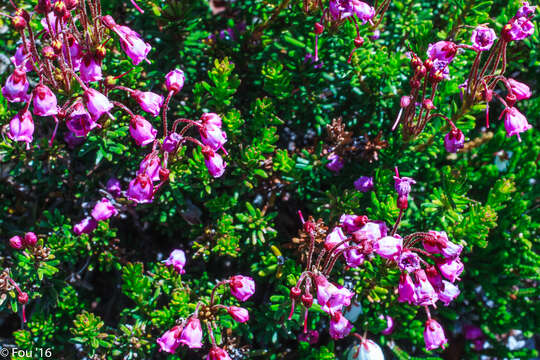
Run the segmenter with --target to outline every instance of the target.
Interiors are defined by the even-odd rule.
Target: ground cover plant
[[[0,3],[0,208],[0,357],[18,359],[400,359],[423,358],[470,359],[533,358],[538,356],[539,293],[538,236],[539,207],[537,118],[540,113],[538,10],[535,2],[487,0],[388,0],[369,2],[354,0],[124,0],[11,0]]]

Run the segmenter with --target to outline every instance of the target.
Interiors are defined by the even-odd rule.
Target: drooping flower
[[[206,360],[231,360],[231,359],[227,352],[223,349],[219,347],[215,346],[213,346],[210,350],[209,354],[207,355]]]
[[[461,130],[457,128],[455,128],[445,135],[444,141],[444,145],[447,152],[451,153],[455,153],[464,147],[464,144],[465,138]]]
[[[134,201],[138,203],[142,203],[151,202],[153,199],[153,192],[154,190],[152,182],[148,176],[144,173],[139,173],[129,184],[128,189],[126,194],[129,200]]]
[[[109,101],[107,97],[96,90],[92,89],[93,88],[88,88],[84,93],[84,100],[88,110],[91,115],[96,122],[104,113],[108,113],[113,107],[113,104]]]
[[[413,281],[409,274],[405,273],[401,273],[400,278],[398,289],[398,301],[401,302],[416,303],[416,299],[415,286]]]
[[[213,150],[216,151],[222,147],[226,143],[227,139],[227,134],[218,127],[209,124],[199,128],[199,131],[201,138],[202,143],[208,146]]]
[[[353,0],[353,4],[354,12],[358,18],[358,19],[362,21],[362,24],[364,24],[371,20],[375,15],[375,10],[373,7],[366,3],[358,0]]]
[[[354,183],[354,185],[355,189],[361,192],[368,192],[372,190],[374,186],[373,181],[373,177],[364,176],[360,176]]]
[[[386,224],[382,221],[369,221],[361,228],[353,232],[352,234],[356,242],[366,241],[373,243],[379,239],[386,236],[388,231]]]
[[[144,92],[137,90],[135,90],[132,95],[135,100],[144,111],[149,113],[155,117],[159,115],[161,108],[163,104],[164,100],[163,96],[157,94],[152,92]]]
[[[459,288],[453,284],[443,279],[443,283],[444,289],[438,293],[438,298],[443,302],[445,306],[448,306],[458,295],[459,297],[460,292]]]
[[[333,314],[343,309],[343,307],[349,306],[354,293],[341,286],[337,286],[328,281],[325,276],[320,275],[316,277],[317,293],[317,301],[323,310],[330,314]]]
[[[425,346],[428,351],[438,348],[443,347],[447,342],[442,326],[436,321],[432,319],[426,321],[424,333]]]
[[[512,137],[510,136],[516,135],[519,141],[521,141],[520,133],[524,132],[532,128],[532,127],[527,121],[526,117],[521,113],[515,107],[505,108],[504,114],[505,118],[504,122],[505,128],[507,132],[507,137]]]
[[[116,25],[113,30],[119,35],[121,47],[129,58],[131,59],[134,65],[137,65],[147,58],[148,54],[152,48],[150,44],[146,43],[140,36],[137,32],[126,26],[120,25]]]
[[[159,172],[162,168],[160,158],[156,155],[150,152],[141,162],[139,168],[139,174],[146,174],[153,183],[160,180]]]
[[[415,272],[416,281],[415,286],[416,301],[415,304],[421,306],[430,305],[434,305],[438,298],[437,292],[436,292],[431,283],[430,283],[424,270],[420,269]]]
[[[202,348],[202,342],[201,342],[203,334],[201,324],[199,319],[195,317],[191,317],[186,324],[182,330],[180,337],[180,341],[179,339],[180,344],[188,346],[190,348]]]
[[[382,350],[378,344],[371,340],[364,338],[360,344],[352,346],[349,352],[348,360],[384,360],[384,356]]]
[[[345,240],[347,238],[346,237],[341,229],[341,227],[335,227],[326,237],[324,244],[324,246],[328,251],[332,249],[341,242]],[[346,243],[344,243],[339,246],[339,250],[345,249],[346,245]]]
[[[179,249],[174,249],[171,253],[168,258],[164,261],[164,264],[168,266],[173,266],[176,272],[180,274],[184,274],[185,272],[184,268],[186,263],[186,257],[184,251]]]
[[[520,41],[530,36],[534,33],[534,26],[530,20],[526,17],[519,17],[517,18],[512,18],[507,25],[505,25],[502,32],[503,38],[506,41]]]
[[[76,235],[80,235],[84,233],[88,234],[95,230],[98,224],[96,220],[92,217],[87,217],[73,227],[73,231]]]
[[[344,252],[344,256],[346,261],[347,266],[354,268],[359,266],[362,265],[365,259],[365,255],[358,249],[352,248],[354,249],[349,249]]]
[[[516,80],[512,78],[508,78],[508,83],[510,86],[513,94],[516,98],[516,100],[521,100],[528,99],[530,98],[532,94],[530,89],[529,86]]]
[[[400,269],[409,273],[411,273],[421,268],[420,260],[419,256],[415,253],[411,251],[407,250],[404,250],[400,255],[398,259],[398,265]]]
[[[428,280],[431,284],[435,290],[435,291],[440,292],[444,290],[444,285],[443,280],[441,275],[435,266],[431,265],[428,265],[425,270],[427,277]]]
[[[207,126],[212,125],[217,127],[220,128],[222,127],[222,120],[221,118],[218,114],[214,113],[203,113],[201,116],[201,121],[203,125],[203,126]]]
[[[121,196],[122,192],[121,184],[119,180],[113,177],[107,181],[106,188],[109,193],[114,196],[117,197]]]
[[[137,145],[142,147],[152,143],[156,139],[157,130],[153,127],[151,123],[139,115],[136,115],[131,118],[129,130],[131,135],[135,141]]]
[[[352,328],[352,324],[343,316],[341,312],[336,312],[331,316],[330,325],[330,336],[334,339],[339,339],[343,338],[349,334]]]
[[[102,72],[101,62],[96,57],[89,55],[83,56],[80,65],[80,79],[86,83],[99,81],[103,79]]]
[[[92,217],[97,221],[102,221],[107,219],[118,214],[117,210],[111,202],[106,198],[102,198],[94,207],[91,213]]]
[[[339,222],[341,226],[345,233],[350,234],[354,232],[359,230],[367,223],[368,219],[366,216],[362,216],[354,215],[343,214],[340,218]]]
[[[452,282],[455,282],[456,278],[458,281],[460,276],[464,269],[464,265],[458,257],[453,259],[447,259],[443,261],[439,261],[437,264],[440,271],[443,276]]]
[[[16,141],[29,143],[33,141],[34,125],[31,113],[28,111],[22,110],[14,116],[11,120],[9,124],[9,130],[7,135],[11,140]]]
[[[76,40],[74,36],[70,34],[66,34],[68,47],[66,49],[66,44],[64,44],[63,51],[67,62],[70,56],[74,72],[75,71],[79,71],[82,62],[83,54],[82,49],[80,45]],[[69,55],[67,54],[69,50]]]
[[[2,87],[2,95],[10,102],[16,103],[17,102],[26,102],[29,97],[28,91],[29,83],[26,76],[26,72],[22,69],[16,68],[14,71],[7,79],[4,87]]]
[[[78,102],[73,106],[73,109],[66,123],[68,128],[75,136],[80,137],[85,137],[90,131],[99,126],[95,121],[90,115],[82,103]]]
[[[179,326],[175,326],[164,333],[161,337],[157,339],[157,342],[160,347],[160,352],[163,351],[170,353],[174,353],[180,344],[180,333],[181,329]]]
[[[250,298],[255,292],[255,283],[251,277],[240,275],[235,275],[230,278],[228,283],[230,287],[231,293],[234,297],[243,302]]]
[[[168,134],[163,141],[163,143],[162,147],[164,151],[171,153],[175,152],[178,147],[179,144],[182,139],[181,135],[175,132],[171,132],[173,133]]]
[[[238,322],[243,323],[249,320],[249,313],[247,309],[241,307],[233,306],[229,306],[227,309],[228,313],[232,316],[234,320]]]
[[[458,49],[456,44],[450,41],[438,41],[437,43],[429,44],[427,52],[428,57],[432,60],[440,60],[450,63],[456,55]]]
[[[32,62],[29,58],[30,56],[26,51],[24,47],[24,44],[20,44],[17,48],[15,54],[10,59],[15,66],[16,67],[24,71],[29,72],[33,70],[33,67]]]
[[[185,76],[183,71],[179,69],[174,69],[167,74],[165,78],[166,80],[166,86],[168,91],[171,92],[171,91],[175,94],[177,93],[183,88],[185,80]]]
[[[403,246],[403,239],[397,235],[391,236],[386,236],[382,238],[377,240],[373,245],[374,251],[380,256],[387,259],[393,259],[400,254]]]
[[[33,104],[34,106],[34,114],[40,116],[50,116],[57,115],[58,112],[57,99],[53,92],[46,86],[40,83],[34,90]]]
[[[330,161],[326,164],[326,168],[332,171],[337,173],[338,172],[343,168],[344,164],[343,159],[342,161],[341,157],[334,153],[332,153],[326,158]]]
[[[353,15],[354,13],[354,9],[352,5],[352,1],[348,0],[330,0],[329,5],[329,10],[330,14],[334,20],[342,20]]]
[[[472,34],[471,39],[474,48],[479,51],[485,51],[489,50],[492,46],[497,37],[494,30],[484,25],[480,25],[476,27]]]
[[[463,246],[454,243],[449,240],[445,231],[436,231],[430,230],[428,233],[434,237],[434,239],[428,238],[423,238],[423,245],[425,250],[433,254],[440,254],[449,259],[457,257],[460,255],[463,248]]]
[[[13,248],[17,250],[20,250],[24,248],[24,246],[22,238],[19,236],[14,236],[9,239],[9,245]]]
[[[208,146],[202,149],[202,154],[203,152],[205,164],[209,172],[213,177],[217,178],[221,177],[224,173],[227,164],[224,162],[222,156],[215,152]]]

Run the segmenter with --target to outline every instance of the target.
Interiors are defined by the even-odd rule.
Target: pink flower
[[[26,72],[32,71],[34,69],[32,63],[32,61],[28,58],[30,57],[26,51],[23,44],[20,44],[17,48],[15,54],[10,59],[15,66],[16,67]]]
[[[138,65],[144,60],[146,59],[148,54],[152,48],[150,44],[144,42],[138,33],[126,26],[117,25],[112,29],[120,36],[120,43],[122,48],[127,55],[132,61],[134,65]]]
[[[184,251],[183,251],[179,249],[174,249],[171,253],[168,258],[164,261],[165,265],[169,266],[173,266],[176,272],[180,274],[184,274],[185,272],[184,268],[186,263],[186,257]]]
[[[457,52],[457,47],[455,43],[448,41],[440,41],[433,44],[429,44],[427,52],[428,57],[432,60],[439,60],[447,62],[451,62],[455,56]]]
[[[82,59],[80,66],[80,77],[85,83],[98,81],[103,79],[101,65],[101,61],[90,55],[85,55]]]
[[[68,128],[75,136],[80,137],[85,137],[90,131],[99,126],[90,115],[86,110],[83,104],[78,101],[73,107],[73,109],[66,123]]]
[[[50,116],[57,115],[58,111],[57,103],[57,99],[53,92],[46,86],[40,83],[34,90],[33,104],[34,106],[34,114],[40,116]]]
[[[228,354],[225,350],[219,347],[215,346],[213,346],[210,350],[209,354],[207,355],[206,360],[231,360],[231,359]]]
[[[87,217],[73,227],[73,231],[76,235],[80,235],[84,233],[88,234],[95,230],[97,226],[98,225],[96,220],[95,219],[91,217]]]
[[[24,245],[32,247],[36,245],[38,239],[35,233],[33,232],[27,232],[24,237],[23,241]]]
[[[317,293],[317,300],[323,311],[332,314],[342,310],[345,307],[350,305],[352,297],[355,295],[347,289],[341,286],[337,286],[328,281],[326,277],[320,275],[316,277]]]
[[[24,70],[16,68],[13,73],[7,78],[6,83],[4,87],[2,87],[2,95],[10,102],[25,102],[28,100],[29,96],[28,92],[29,84]]]
[[[507,41],[519,41],[524,39],[530,36],[534,33],[534,26],[530,20],[526,17],[521,17],[515,18],[514,16],[509,22],[503,29],[502,34],[503,38]]]
[[[456,279],[459,280],[459,275],[463,272],[464,268],[463,264],[458,257],[454,259],[447,259],[443,261],[439,261],[437,264],[440,271],[443,276],[452,282],[455,282]]]
[[[163,145],[162,146],[163,150],[167,152],[172,153],[176,151],[181,140],[182,140],[182,136],[179,134],[175,132],[168,134],[163,141]]]
[[[212,124],[208,124],[198,129],[201,137],[201,141],[206,145],[213,149],[212,150],[216,151],[222,147],[226,143],[227,139],[226,133],[216,126],[210,125]]]
[[[416,300],[415,304],[420,306],[431,305],[435,304],[438,298],[437,294],[431,283],[430,283],[424,270],[420,269],[415,272],[416,279],[415,290]]]
[[[24,248],[23,241],[21,237],[19,236],[14,236],[9,239],[9,243],[11,247],[17,250],[20,250]]]
[[[356,0],[353,0],[354,11],[356,15],[362,22],[362,24],[364,24],[372,19],[375,15],[375,9],[371,6],[364,2]]]
[[[212,125],[217,127],[220,128],[222,127],[222,121],[221,117],[217,114],[213,113],[204,113],[201,117],[201,121],[203,125],[203,126],[207,126]]]
[[[348,359],[357,360],[384,360],[384,355],[380,346],[371,340],[364,338],[359,345],[352,347],[350,354],[353,354],[352,356],[350,355]]]
[[[411,251],[407,250],[404,250],[400,255],[398,261],[398,267],[402,270],[411,273],[421,268],[420,260],[419,256],[415,253]]]
[[[121,196],[122,192],[121,184],[119,180],[113,177],[107,181],[106,188],[109,193],[115,197],[117,197]]]
[[[485,51],[489,50],[492,46],[497,37],[494,30],[484,25],[480,25],[476,27],[472,34],[471,39],[474,48],[479,51]]]
[[[165,78],[166,78],[166,86],[169,92],[171,92],[171,91],[176,94],[178,92],[183,88],[185,80],[185,76],[183,71],[178,69],[174,69],[167,74]]]
[[[386,321],[386,326],[387,326],[381,333],[384,335],[388,335],[392,333],[394,329],[395,325],[394,321],[392,317],[388,315],[384,316],[385,315],[380,315],[379,319],[385,319]]]
[[[69,57],[70,55],[74,71],[79,71],[82,61],[83,55],[81,46],[79,44],[71,34],[67,34],[67,42],[69,46],[69,49],[66,48],[66,44],[64,44],[63,51],[66,61],[69,61],[68,52],[69,50]]]
[[[9,129],[8,136],[11,140],[16,141],[29,143],[33,141],[34,124],[31,113],[27,111],[22,110],[13,117],[9,124]]]
[[[329,5],[329,10],[331,15],[334,20],[342,20],[353,15],[354,10],[353,6],[352,1],[348,0],[330,0]]]
[[[84,99],[88,110],[94,120],[98,120],[104,113],[108,113],[113,107],[113,105],[108,99],[108,98],[99,92],[89,87],[84,93]]]
[[[180,344],[180,340],[179,338],[181,330],[179,326],[175,326],[164,333],[161,337],[157,339],[157,342],[160,347],[160,352],[163,351],[170,353],[174,353]]]
[[[234,275],[229,280],[229,284],[232,295],[240,301],[244,302],[248,299],[254,294],[255,290],[255,283],[252,278],[240,275]]]
[[[401,302],[416,303],[417,298],[415,291],[415,286],[409,274],[405,273],[401,273],[400,278],[398,289],[398,301]]]
[[[201,340],[203,335],[202,330],[201,324],[198,318],[191,317],[188,322],[182,330],[180,337],[180,343],[189,347],[190,348],[201,348],[202,346]]]
[[[387,236],[380,239],[375,242],[373,246],[374,251],[380,256],[387,259],[393,259],[400,254],[403,246],[403,239],[397,235],[391,236]]]
[[[113,216],[117,216],[118,212],[111,202],[106,198],[102,198],[94,207],[91,213],[92,217],[97,221],[102,221],[108,219]]]
[[[225,172],[226,164],[221,156],[213,151],[210,147],[205,147],[207,148],[202,149],[202,154],[203,152],[205,164],[209,172],[213,177],[218,178],[222,176]]]
[[[161,162],[160,158],[156,155],[151,153],[146,156],[140,164],[139,170],[138,174],[146,174],[152,182],[160,181],[159,173],[162,168],[161,166]]]
[[[153,192],[154,190],[152,182],[148,176],[143,173],[139,173],[129,184],[128,189],[126,195],[128,199],[134,201],[138,203],[142,203],[151,202],[153,199]]]
[[[341,227],[335,227],[327,236],[325,240],[324,247],[329,251],[332,249],[341,242],[346,239],[346,237],[343,233],[341,229]],[[347,245],[348,244],[344,243],[339,246],[339,250],[345,249]]]
[[[411,185],[417,184],[415,183],[417,182],[413,179],[408,177],[400,177],[394,176],[395,184],[395,189],[398,194],[398,196],[403,197],[408,197],[408,196],[411,191]]]
[[[448,240],[446,232],[442,231],[434,231],[430,230],[429,234],[435,237],[436,239],[424,238],[423,243],[425,250],[433,254],[440,254],[447,258],[453,258],[457,257],[461,254],[463,247]]]
[[[331,316],[330,327],[330,336],[334,339],[339,339],[343,338],[349,334],[352,328],[352,324],[343,316],[341,312],[336,312]]]
[[[363,193],[368,192],[372,190],[374,186],[373,183],[373,177],[364,176],[360,176],[354,183],[354,185],[355,189]]]
[[[347,266],[352,267],[352,268],[357,267],[363,264],[365,257],[363,253],[358,249],[350,249],[346,251],[345,250],[344,255]]]
[[[235,306],[231,306],[227,308],[228,313],[232,316],[234,320],[240,323],[243,323],[249,320],[249,313],[247,309],[240,307]]]
[[[157,132],[157,130],[153,127],[151,123],[139,115],[136,115],[131,118],[129,130],[131,135],[135,141],[137,145],[142,147],[152,143],[155,139]]]
[[[364,216],[352,215],[343,214],[340,218],[339,222],[344,232],[348,234],[353,233],[363,228],[363,227],[366,223],[367,219],[368,218]]]
[[[431,284],[435,290],[435,291],[440,292],[444,290],[444,285],[442,277],[436,267],[432,265],[428,266],[427,266],[425,270],[428,280]]]
[[[525,17],[529,17],[531,15],[536,11],[536,7],[534,6],[530,6],[528,2],[526,1],[524,1],[521,6],[516,13],[515,18]]]
[[[453,300],[459,296],[460,292],[459,288],[453,284],[445,280],[443,280],[443,285],[444,289],[438,293],[438,298],[443,302],[445,306],[448,306]]]
[[[512,78],[508,78],[508,83],[510,86],[513,94],[516,98],[516,100],[521,100],[528,99],[530,98],[532,94],[530,89],[529,86],[516,80]]]
[[[519,141],[521,141],[520,133],[524,132],[532,128],[532,127],[527,121],[526,117],[522,114],[514,107],[511,107],[504,110],[505,119],[504,123],[507,133],[507,137],[512,137],[510,136],[516,135]]]
[[[457,128],[455,128],[445,135],[444,141],[444,145],[447,152],[451,153],[455,153],[464,147],[464,144],[465,138],[461,130]]]
[[[424,333],[425,346],[428,351],[438,348],[442,347],[447,344],[447,340],[445,336],[444,331],[440,324],[436,321],[432,319],[426,321]]]
[[[132,95],[139,105],[144,111],[149,113],[155,117],[158,116],[164,101],[163,96],[156,94],[152,92],[144,92],[137,90],[132,93]]]
[[[354,231],[352,234],[356,242],[367,241],[370,243],[373,243],[379,239],[386,236],[388,231],[386,224],[382,221],[371,221],[366,223],[363,227],[358,230]]]
[[[337,154],[331,153],[328,157],[329,162],[326,164],[326,168],[332,171],[337,173],[338,172],[343,168],[344,164],[343,160]]]

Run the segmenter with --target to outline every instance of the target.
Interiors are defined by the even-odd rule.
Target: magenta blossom
[[[40,116],[52,116],[57,115],[58,112],[57,99],[53,92],[46,86],[40,83],[34,90],[33,104],[34,106],[34,114]]]
[[[152,143],[155,139],[157,132],[157,130],[153,127],[151,123],[139,115],[136,115],[131,118],[129,130],[131,135],[135,141],[137,145],[142,147]]]
[[[455,282],[455,280],[459,280],[459,276],[460,276],[464,269],[464,265],[458,257],[454,259],[447,259],[443,261],[439,261],[437,264],[439,269],[441,273],[444,277],[452,282]]]
[[[24,45],[20,44],[17,48],[15,54],[10,59],[15,66],[16,67],[27,72],[31,71],[34,69],[32,63],[32,62],[29,58],[29,56],[25,49]]]
[[[175,132],[171,132],[173,133],[168,134],[163,141],[163,145],[162,146],[163,150],[169,153],[171,153],[175,152],[178,147],[179,144],[182,139],[181,135]]]
[[[445,336],[444,331],[440,324],[436,321],[432,319],[428,319],[426,323],[424,333],[425,346],[428,351],[438,348],[440,348],[447,344],[447,340]]]
[[[452,61],[456,54],[458,49],[456,44],[452,42],[448,41],[440,41],[433,44],[429,44],[427,52],[428,57],[432,60],[439,60],[444,61],[448,63]]]
[[[85,55],[82,59],[80,66],[80,79],[86,83],[91,82],[95,82],[103,79],[102,73],[101,62],[93,56],[89,55]]]
[[[317,301],[324,311],[332,315],[333,314],[343,309],[343,307],[349,306],[354,293],[341,286],[337,286],[328,281],[326,277],[320,275],[316,277],[317,293]]]
[[[80,235],[84,233],[87,234],[91,233],[93,231],[97,228],[98,223],[95,219],[91,217],[87,217],[73,227],[73,231],[76,235]]]
[[[458,295],[459,297],[460,292],[459,288],[453,284],[445,280],[443,280],[443,287],[444,287],[443,291],[439,292],[438,295],[439,300],[443,302],[445,306],[448,306]]]
[[[528,2],[526,1],[524,1],[521,6],[516,13],[515,18],[525,17],[527,18],[531,15],[536,11],[536,7],[534,6],[530,6]]]
[[[25,71],[17,68],[7,79],[4,87],[2,87],[2,95],[10,102],[26,102],[29,97],[28,91],[29,85],[26,75]]]
[[[132,61],[134,65],[137,65],[147,58],[147,56],[151,49],[151,45],[143,41],[139,34],[133,30],[126,26],[117,25],[112,29],[120,36],[120,43],[122,48],[126,54]]]
[[[26,142],[27,144],[33,141],[34,125],[31,113],[28,111],[22,110],[13,117],[10,122],[9,125],[8,137],[13,141]]]
[[[227,352],[223,349],[219,347],[215,346],[213,346],[210,350],[209,354],[207,355],[206,360],[231,360],[231,359]]]
[[[73,106],[73,109],[66,123],[69,130],[77,137],[85,137],[90,131],[99,126],[90,115],[87,111],[82,103],[78,102]]]
[[[335,227],[326,237],[324,244],[324,247],[329,251],[339,244],[341,242],[346,239],[346,237],[341,229],[341,227]],[[338,249],[341,250],[346,248],[347,245],[348,244],[344,243],[340,245]]]
[[[229,306],[227,309],[228,313],[232,316],[234,320],[240,323],[248,322],[249,318],[249,313],[247,309],[241,307],[233,306]]]
[[[14,236],[9,239],[9,245],[13,248],[17,250],[20,250],[24,248],[23,239],[19,236]]]
[[[440,292],[444,290],[444,285],[443,280],[441,275],[435,266],[431,265],[427,267],[426,267],[425,271],[427,276],[428,281],[429,281],[435,290],[435,291]]]
[[[224,174],[225,170],[227,164],[224,162],[222,157],[211,149],[208,145],[207,147],[202,150],[204,157],[205,164],[209,172],[213,177],[218,178]]]
[[[128,189],[126,195],[128,199],[134,201],[138,203],[145,203],[153,201],[153,192],[154,190],[152,182],[148,176],[143,173],[139,173],[129,184]]]
[[[530,89],[529,86],[516,80],[512,78],[508,78],[508,83],[510,86],[513,94],[516,98],[516,100],[521,100],[528,99],[530,98],[532,94]]]
[[[336,154],[332,153],[328,157],[329,162],[326,164],[326,168],[332,171],[337,173],[338,172],[343,168],[344,164],[343,159],[342,161],[341,157]]]
[[[463,247],[450,241],[447,236],[446,232],[442,231],[434,231],[430,230],[429,234],[435,237],[435,239],[425,238],[423,241],[423,245],[425,250],[433,254],[440,254],[449,259],[457,257],[461,254]]]
[[[415,272],[415,271],[421,269],[420,258],[416,253],[408,250],[404,250],[400,255],[398,259],[398,266],[400,269],[409,273]]]
[[[415,286],[416,301],[415,304],[421,306],[434,305],[438,299],[438,296],[434,288],[431,283],[430,283],[424,270],[420,269],[415,272],[416,281]]]
[[[532,127],[528,122],[525,116],[521,113],[514,107],[509,107],[504,110],[504,114],[505,118],[504,122],[505,128],[507,132],[507,137],[512,137],[510,136],[516,135],[519,141],[521,141],[520,133],[524,132],[532,128]]]
[[[329,5],[329,11],[331,15],[334,20],[342,20],[353,15],[354,11],[353,2],[350,0],[330,0]]]
[[[461,130],[457,128],[455,128],[445,135],[444,141],[444,145],[447,152],[451,153],[455,153],[464,147],[465,138]]]
[[[349,334],[352,328],[352,324],[343,316],[341,312],[336,312],[331,316],[330,327],[330,336],[334,339],[339,339],[343,338]]]
[[[203,334],[201,324],[198,318],[191,317],[183,329],[180,335],[180,343],[189,347],[190,348],[202,348],[202,342],[201,342]]]
[[[386,236],[388,231],[386,224],[382,221],[371,221],[366,223],[363,227],[358,230],[354,231],[352,234],[355,240],[355,241],[359,242],[367,240],[368,242],[373,243],[379,239]]]
[[[471,37],[471,41],[475,50],[479,51],[485,51],[489,50],[492,46],[497,37],[494,30],[484,25],[478,25],[473,32]]]
[[[139,170],[138,174],[146,174],[150,179],[153,182],[159,181],[160,179],[159,173],[162,168],[161,165],[161,161],[159,157],[152,153],[146,156],[140,164]]]
[[[84,97],[85,103],[89,112],[94,120],[98,120],[104,113],[108,113],[113,107],[113,105],[108,99],[108,98],[96,90],[92,89],[93,88],[88,88],[84,93]]]
[[[530,20],[526,17],[520,17],[516,18],[512,18],[507,25],[503,28],[503,39],[507,41],[520,41],[530,36],[534,33],[534,26]]]
[[[255,283],[251,277],[244,276],[240,275],[235,275],[230,278],[228,282],[230,287],[231,293],[234,297],[243,302],[249,299],[255,292]]]
[[[118,214],[118,212],[111,202],[106,198],[102,198],[94,207],[91,213],[92,217],[97,221],[102,221],[107,219]]]
[[[400,253],[403,247],[403,239],[397,235],[391,236],[387,236],[382,238],[378,240],[373,244],[373,248],[376,253],[380,256],[386,259],[393,259],[397,257]]]
[[[25,246],[29,246],[32,247],[36,245],[38,240],[38,239],[35,233],[33,232],[27,232],[24,237],[23,242]]]
[[[113,177],[107,181],[106,188],[109,193],[114,196],[117,197],[121,196],[122,192],[121,184],[119,180]]]
[[[357,0],[353,0],[354,7],[354,11],[359,20],[361,20],[363,25],[364,24],[371,20],[375,15],[375,9],[371,6],[364,2]]]
[[[168,258],[164,261],[165,265],[169,266],[173,266],[176,272],[180,274],[184,274],[185,272],[184,268],[186,263],[186,257],[184,251],[179,249],[174,249],[171,253]]]
[[[222,147],[226,143],[227,139],[227,134],[218,127],[209,124],[199,128],[199,131],[201,138],[202,143],[208,146],[213,150],[216,151]]]
[[[416,303],[417,298],[415,291],[415,286],[409,274],[405,273],[401,273],[400,278],[398,289],[398,301],[401,302]]]
[[[144,111],[149,113],[154,117],[158,116],[164,101],[163,96],[156,94],[152,92],[144,92],[137,90],[135,90],[132,95],[132,96]]]
[[[361,192],[368,192],[372,190],[374,186],[373,181],[373,177],[364,176],[360,176],[354,183],[354,185],[355,189]]]
[[[69,46],[69,49],[67,49],[65,43],[63,47],[63,52],[65,57],[69,62],[68,50],[71,57],[72,66],[75,71],[79,71],[82,63],[83,55],[82,48],[72,35],[67,34],[67,42]]]
[[[175,94],[177,93],[183,88],[185,80],[185,76],[183,71],[179,69],[174,69],[167,74],[165,78],[166,78],[166,85],[167,89],[169,92],[173,92]]]
[[[203,125],[203,126],[207,126],[212,125],[217,127],[220,128],[222,127],[222,121],[221,117],[217,114],[213,113],[204,113],[201,117],[201,121]]]
[[[181,330],[179,326],[175,326],[164,333],[161,337],[157,339],[157,342],[160,347],[160,352],[163,351],[173,354],[180,345],[180,332]]]
[[[417,184],[415,183],[417,182],[413,179],[408,177],[400,177],[394,176],[395,184],[395,189],[399,196],[402,197],[408,197],[408,196],[411,191],[411,185]]]

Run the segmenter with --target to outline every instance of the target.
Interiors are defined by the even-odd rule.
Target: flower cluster
[[[433,118],[440,117],[445,119],[450,129],[444,139],[445,149],[449,152],[456,152],[463,148],[465,139],[463,133],[454,125],[454,121],[479,100],[486,102],[486,126],[489,127],[489,103],[494,96],[502,102],[505,107],[500,117],[505,116],[504,124],[508,137],[516,135],[520,141],[520,133],[526,131],[532,127],[524,116],[513,105],[519,100],[527,99],[532,95],[528,86],[514,79],[505,77],[507,47],[510,42],[522,40],[532,35],[534,31],[534,26],[530,20],[534,16],[535,8],[524,2],[516,14],[503,28],[498,39],[494,30],[485,25],[480,25],[473,30],[471,37],[471,44],[458,44],[448,41],[441,41],[429,45],[426,59],[422,60],[417,54],[410,52],[411,64],[414,73],[409,82],[411,87],[410,94],[402,97],[400,103],[400,111],[392,129],[395,129],[400,122],[403,124],[403,133],[406,139],[413,138],[420,134],[428,122]],[[443,114],[431,112],[435,109],[434,101],[438,85],[442,81],[449,78],[449,66],[459,50],[467,50],[475,52],[476,56],[467,78],[460,86],[463,102],[461,111],[456,114],[453,121]],[[507,95],[504,100],[494,89],[500,81],[507,89]],[[486,61],[482,61],[482,56],[484,52],[488,53]]]
[[[209,360],[230,360],[228,353],[221,347],[217,345],[213,332],[220,312],[225,311],[236,321],[243,324],[249,320],[249,313],[247,309],[232,305],[228,306],[219,303],[215,293],[220,286],[228,286],[232,295],[238,300],[243,302],[249,299],[255,293],[255,284],[252,278],[240,275],[235,275],[226,280],[219,282],[213,289],[209,301],[199,300],[194,313],[183,319],[179,319],[176,325],[164,333],[161,337],[157,339],[157,343],[160,347],[160,351],[164,351],[173,354],[180,345],[186,346],[192,349],[198,349],[203,347],[203,328],[201,322],[206,325],[207,333],[211,343],[211,347],[206,359]],[[185,255],[182,250],[174,250],[165,262],[168,267],[172,265],[177,272],[184,273]]]

